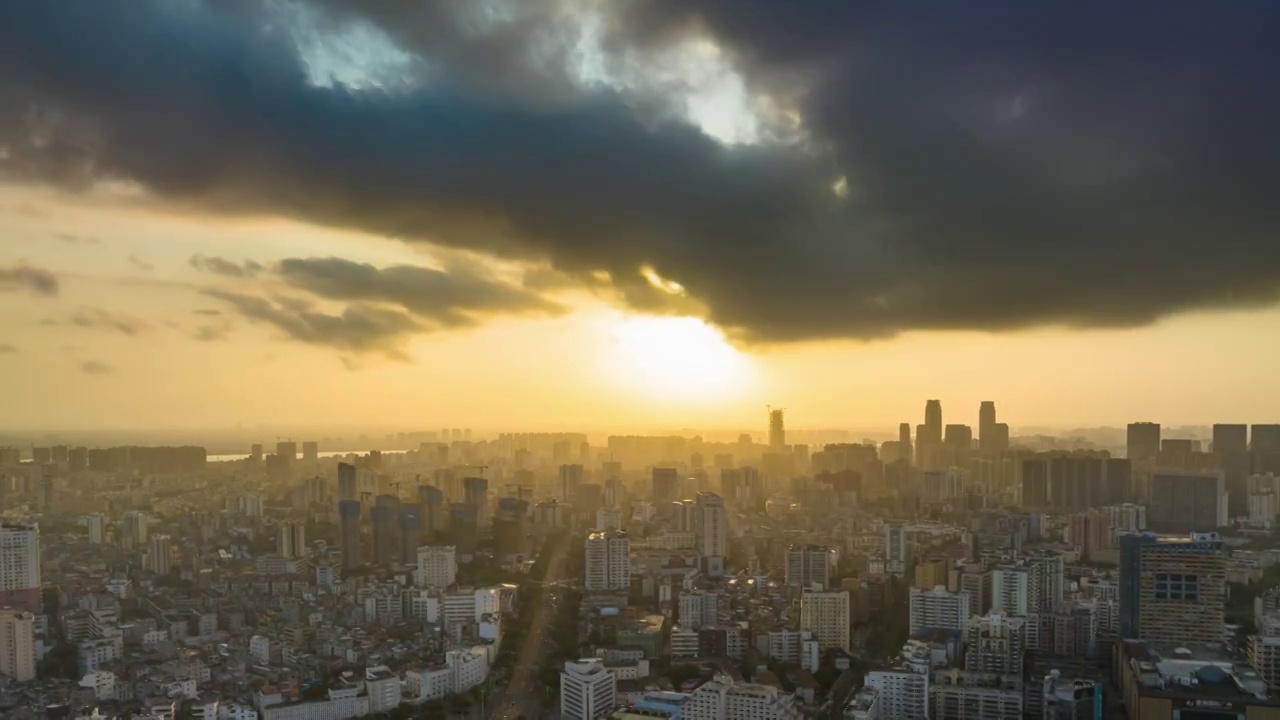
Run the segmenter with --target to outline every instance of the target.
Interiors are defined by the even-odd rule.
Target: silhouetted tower
[[[775,409],[769,408],[769,444],[772,449],[782,449],[785,445],[785,433],[783,409]]]

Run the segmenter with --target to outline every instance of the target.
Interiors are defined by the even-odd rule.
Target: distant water
[[[207,462],[217,462],[240,461],[249,458],[249,452],[237,454],[207,455]],[[346,450],[342,451],[328,451],[319,453],[320,458],[326,458],[341,457],[352,454],[364,455],[368,453],[368,450]],[[398,450],[382,450],[382,454],[392,454],[409,452],[406,450]],[[264,446],[264,454],[270,454]],[[300,453],[297,459],[301,460]]]

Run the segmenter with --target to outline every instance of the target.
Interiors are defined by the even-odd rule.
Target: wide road
[[[543,601],[535,610],[534,616],[526,634],[524,644],[517,656],[511,679],[504,691],[493,698],[489,720],[515,720],[519,715],[529,720],[540,718],[543,689],[539,683],[539,672],[551,643],[548,632],[555,618],[556,608],[546,597],[562,579],[561,574],[572,543],[562,540],[549,561],[543,583],[545,590]]]

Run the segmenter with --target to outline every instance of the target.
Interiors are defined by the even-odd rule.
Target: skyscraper
[[[34,613],[41,613],[41,577],[39,539],[39,532],[36,526],[5,524],[0,526],[0,607],[8,606]]]
[[[728,552],[728,518],[723,498],[714,493],[704,492],[697,495],[697,532],[698,546],[703,571],[711,578],[723,577],[725,566],[725,558]]]
[[[579,464],[560,465],[555,497],[562,502],[571,503],[576,499],[578,486],[584,482],[584,467]]]
[[[341,500],[338,505],[340,522],[340,534],[342,565],[343,569],[353,569],[361,566],[363,559],[361,536],[361,503],[356,500]]]
[[[1137,422],[1128,424],[1127,433],[1127,456],[1131,461],[1147,463],[1154,463],[1159,454],[1161,445],[1161,427],[1159,423],[1145,422]]]
[[[477,523],[479,527],[487,527],[491,524],[492,516],[489,508],[488,489],[488,479],[481,477],[467,477],[463,479],[464,497],[464,503],[475,506],[476,510]]]
[[[630,543],[628,535],[621,531],[595,531],[587,536],[584,547],[585,561],[584,587],[587,591],[606,592],[624,592],[630,589]]]
[[[165,576],[170,573],[172,565],[172,552],[171,539],[169,535],[162,534],[153,536],[150,540],[147,558],[147,568],[158,576]]]
[[[985,444],[989,441],[989,436],[993,431],[993,427],[996,423],[996,410],[994,401],[983,401],[980,403],[979,416],[979,439],[983,450],[986,450]]]
[[[417,562],[418,570],[416,580],[418,587],[441,589],[451,586],[456,580],[457,569],[456,550],[453,546],[422,546],[417,549]]]
[[[305,557],[307,550],[305,531],[305,523],[297,521],[286,521],[279,524],[277,533],[277,553],[281,556],[286,558]]]
[[[576,661],[566,661],[561,676],[560,687],[561,709],[560,717],[566,720],[597,720],[608,717],[616,705],[616,674],[605,666],[602,659],[590,658]]]
[[[1150,498],[1147,515],[1149,527],[1160,532],[1179,532],[1208,531],[1228,525],[1228,511],[1224,476],[1223,471],[1159,470],[1151,477]]]
[[[830,586],[830,575],[831,549],[825,546],[815,545],[793,545],[788,548],[785,558],[785,582],[789,587],[808,588],[815,585],[824,590]]]
[[[786,446],[783,409],[771,409],[769,412],[769,446],[776,451],[781,449]]]
[[[20,683],[36,679],[36,659],[34,629],[34,617],[33,613],[11,608],[2,608],[0,612],[0,674]]]
[[[346,463],[338,463],[338,497],[339,501],[355,501],[359,500],[356,469],[354,465]]]
[[[282,441],[277,443],[277,450],[276,455],[285,461],[286,466],[291,466],[297,461],[297,446],[296,442],[290,441]]]
[[[656,467],[652,469],[652,491],[654,507],[659,509],[668,508],[673,503],[679,500],[679,485],[678,474],[676,468]]]
[[[399,557],[402,564],[410,565],[415,562],[422,532],[422,516],[421,507],[416,504],[400,504],[397,520],[400,545]]]
[[[1120,638],[1169,642],[1199,642],[1214,643],[1220,640],[1224,615],[1227,561],[1222,542],[1216,533],[1192,533],[1182,537],[1164,536],[1144,531],[1120,536],[1119,592]]]
[[[937,449],[941,447],[943,435],[942,410],[940,400],[927,400],[925,414],[925,422],[917,428],[917,432],[915,449],[916,455],[916,465],[924,469],[937,469],[934,459]]]
[[[318,443],[314,441],[307,441],[302,444],[302,456],[304,461],[309,462],[316,462],[319,457]]]
[[[396,539],[396,520],[398,508],[391,505],[379,502],[372,508],[373,558],[374,563],[381,566],[388,566],[394,563],[396,553],[398,549]]]
[[[801,629],[812,632],[823,650],[838,648],[848,652],[851,646],[850,623],[850,597],[848,591],[817,591],[805,590],[801,596]]]
[[[1213,426],[1212,451],[1217,457],[1218,465],[1224,472],[1226,488],[1228,495],[1228,513],[1230,517],[1238,517],[1248,513],[1248,498],[1247,481],[1252,465],[1248,441],[1248,427],[1243,424],[1216,424]]]
[[[446,521],[444,494],[439,488],[422,484],[418,489],[418,497],[421,516],[421,528],[420,539],[423,544],[427,544],[433,541],[436,534],[444,531]]]

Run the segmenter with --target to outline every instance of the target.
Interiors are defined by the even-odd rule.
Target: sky
[[[925,398],[942,398],[947,421],[975,423],[979,401],[993,399],[1011,426],[1094,426],[1140,419],[1173,423],[1276,422],[1280,400],[1274,360],[1280,352],[1280,220],[1274,40],[1280,10],[1260,1],[1172,8],[1157,4],[888,1],[770,0],[435,0],[431,2],[305,0],[143,1],[132,3],[8,3],[0,9],[0,320],[1,429],[220,427],[241,424],[616,430],[762,425],[765,405],[786,407],[791,427],[867,427],[921,421]]]

